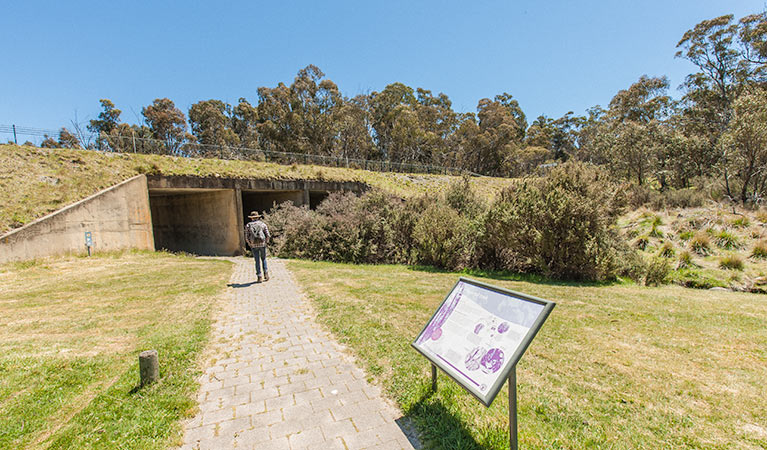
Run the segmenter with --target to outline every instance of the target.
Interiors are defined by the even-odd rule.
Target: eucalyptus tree
[[[151,105],[142,108],[142,114],[155,139],[161,140],[167,152],[178,153],[183,143],[193,137],[186,132],[187,127],[186,118],[183,112],[177,108],[173,102],[167,98],[159,98],[154,100]]]
[[[200,144],[221,147],[235,147],[240,145],[240,140],[238,134],[233,130],[232,123],[232,119],[233,113],[231,105],[214,99],[197,102],[189,108],[188,119],[192,133]]]
[[[730,161],[740,182],[740,200],[744,203],[753,198],[760,197],[765,191],[765,184],[767,184],[767,93],[763,90],[742,94],[733,104],[733,117],[729,127],[723,136],[722,146],[731,149]]]

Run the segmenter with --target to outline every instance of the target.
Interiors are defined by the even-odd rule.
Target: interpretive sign
[[[555,305],[548,301],[461,277],[416,339],[412,345],[435,365],[440,368],[486,406],[490,405]]]

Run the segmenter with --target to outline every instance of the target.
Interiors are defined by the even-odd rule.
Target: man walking
[[[255,267],[258,283],[269,280],[266,257],[266,246],[268,241],[271,237],[267,226],[261,219],[261,215],[256,211],[252,211],[248,217],[251,221],[245,227],[245,238],[247,243],[251,248],[255,261]],[[260,271],[263,266],[263,279]]]

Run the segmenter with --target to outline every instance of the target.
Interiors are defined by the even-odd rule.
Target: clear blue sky
[[[54,129],[68,124],[78,114],[80,121],[97,116],[100,98],[111,98],[123,112],[122,121],[137,122],[141,108],[160,96],[172,99],[185,113],[195,101],[213,98],[235,103],[242,96],[255,103],[257,87],[291,82],[298,70],[309,64],[317,65],[349,96],[381,89],[395,81],[448,94],[456,111],[474,111],[479,99],[507,91],[517,98],[530,121],[540,114],[558,117],[570,110],[579,115],[594,104],[606,105],[618,90],[627,87],[642,75],[668,75],[676,97],[677,87],[693,68],[688,62],[674,58],[675,46],[684,32],[702,20],[733,12],[737,18],[764,10],[764,0],[520,1],[324,1],[230,1],[222,2],[140,1],[128,2],[95,2],[27,1],[5,2],[2,8],[3,24],[0,28],[3,67],[0,71],[0,124]]]

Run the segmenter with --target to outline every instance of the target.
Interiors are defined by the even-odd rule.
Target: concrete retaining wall
[[[139,175],[31,223],[21,228],[0,236],[0,263],[19,260],[26,260],[59,254],[74,253],[86,252],[84,232],[91,231],[94,251],[105,251],[132,248],[154,250],[154,244],[146,176]]]

